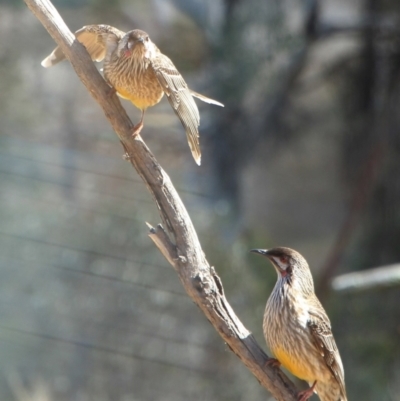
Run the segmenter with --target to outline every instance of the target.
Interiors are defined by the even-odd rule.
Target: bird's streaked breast
[[[287,298],[292,296],[287,287],[278,282],[268,300],[264,314],[263,331],[268,346],[274,355],[285,368],[294,375],[309,382],[316,380],[326,381],[330,380],[331,375],[320,354],[318,354],[311,338],[307,324],[307,319],[308,313],[305,303],[297,297],[295,302],[289,302]]]
[[[120,96],[132,102],[139,109],[144,110],[158,103],[161,99],[164,93],[153,70],[145,60],[136,60],[132,57],[126,58],[122,57],[114,58],[104,65],[104,76],[115,89]]]

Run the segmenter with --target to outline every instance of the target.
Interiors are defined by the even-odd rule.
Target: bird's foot
[[[139,123],[132,128],[132,137],[135,137],[139,135],[143,127],[143,121],[140,121]]]
[[[281,364],[278,359],[274,358],[270,358],[265,362],[264,367],[268,366],[278,368],[282,365]]]
[[[306,401],[313,395],[315,386],[316,386],[317,381],[315,381],[311,387],[305,390],[298,393],[298,400],[296,401]]]

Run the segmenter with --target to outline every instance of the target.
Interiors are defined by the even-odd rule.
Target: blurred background
[[[248,249],[288,246],[302,252],[311,266],[318,293],[329,314],[345,368],[349,400],[400,401],[400,287],[393,285],[361,291],[332,291],[331,280],[336,276],[397,263],[400,259],[400,4],[395,0],[99,0],[57,0],[55,4],[72,31],[93,23],[106,23],[127,31],[138,27],[148,32],[160,49],[172,59],[192,88],[226,104],[224,109],[200,103],[202,167],[195,166],[182,127],[165,99],[147,112],[142,136],[175,184],[193,220],[208,259],[222,278],[227,297],[242,321],[264,347],[261,325],[265,303],[277,277],[266,260],[248,253]],[[39,63],[55,46],[51,38],[21,0],[1,0],[0,5],[0,367],[0,398],[5,401],[96,400],[100,401],[203,400],[256,401],[271,397],[228,349],[184,291],[176,275],[147,236],[146,220],[155,225],[161,220],[149,194],[130,164],[122,159],[123,149],[100,109],[78,79],[67,61],[47,71]],[[141,115],[130,103],[122,101],[134,123]]]

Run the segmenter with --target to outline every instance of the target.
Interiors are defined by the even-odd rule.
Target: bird
[[[191,90],[171,60],[158,49],[147,33],[139,29],[135,29],[126,33],[109,25],[87,25],[75,32],[76,39],[85,46],[93,61],[104,61],[103,68],[103,74],[106,81],[111,87],[110,94],[116,92],[119,96],[132,102],[134,106],[141,110],[141,119],[133,128],[133,136],[138,135],[143,127],[144,116],[146,109],[159,103],[165,93],[169,102],[185,129],[189,146],[196,164],[201,165],[201,154],[198,129],[200,122],[199,112],[193,96],[207,103],[224,107],[223,104]],[[65,56],[60,47],[56,47],[51,54],[42,61],[41,65],[46,68],[51,67],[64,60]]]
[[[307,262],[303,256],[295,250],[284,247],[268,249],[253,249],[249,252],[257,253],[268,258],[274,267],[278,276],[277,281],[267,302],[263,320],[263,332],[267,345],[276,358],[270,358],[270,363],[274,365],[281,365],[295,376],[308,382],[310,387],[298,394],[298,401],[305,401],[316,391],[321,401],[347,401],[345,386],[343,366],[339,352],[333,336],[330,321],[323,307],[315,294],[313,279]]]

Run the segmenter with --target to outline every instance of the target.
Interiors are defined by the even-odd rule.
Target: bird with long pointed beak
[[[185,129],[189,146],[197,164],[201,165],[201,154],[198,129],[200,122],[199,112],[193,96],[207,103],[224,107],[221,103],[200,94],[190,89],[183,78],[170,59],[161,52],[144,31],[137,29],[125,33],[109,25],[89,25],[82,28],[75,33],[76,38],[84,45],[93,60],[101,62],[104,58],[103,73],[106,80],[119,96],[132,102],[141,112],[141,120],[134,126],[133,135],[138,135],[143,127],[144,114],[147,109],[159,103],[165,93],[169,102]],[[42,61],[42,67],[51,67],[65,59],[65,55],[58,46],[51,54]]]
[[[283,366],[295,376],[308,382],[311,387],[299,394],[299,401],[306,401],[315,391],[322,401],[347,401],[342,361],[332,333],[330,321],[323,307],[315,294],[313,280],[307,261],[295,250],[283,247],[268,250],[262,249],[254,249],[250,251],[268,258],[276,270],[278,278],[274,288],[266,304],[263,323],[263,331],[268,346],[276,358],[271,360],[273,364]]]

